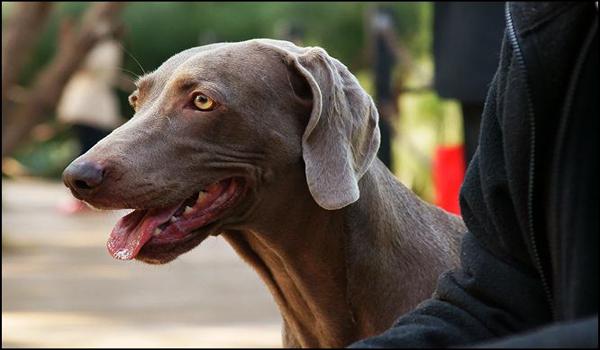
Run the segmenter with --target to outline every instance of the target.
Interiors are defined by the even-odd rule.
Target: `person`
[[[393,93],[392,71],[396,62],[395,47],[395,34],[393,28],[393,12],[387,8],[377,8],[372,20],[372,39],[374,43],[374,53],[375,99],[376,105],[380,115],[379,125],[381,137],[381,143],[378,152],[378,157],[389,169],[393,169],[392,146],[392,122],[391,120],[397,111],[397,100]]]
[[[504,3],[500,2],[479,3],[459,2],[435,2],[433,6],[434,11],[433,22],[434,89],[441,98],[456,99],[459,103],[462,111],[464,142],[464,163],[468,164],[472,158],[478,143],[480,122],[488,85],[492,78],[497,65],[501,41],[504,30]]]
[[[507,3],[505,9],[505,29],[499,64],[488,91],[482,121],[479,146],[469,166],[461,191],[461,209],[468,231],[463,238],[460,267],[441,275],[432,297],[398,319],[391,328],[379,335],[354,343],[349,347],[441,347],[456,346],[507,347],[598,347],[598,178],[598,115],[598,23],[597,4],[587,2],[549,3]]]
[[[378,157],[392,172],[397,165],[394,162],[392,142],[394,133],[393,119],[399,116],[398,100],[403,78],[393,78],[394,67],[399,63],[401,69],[412,66],[411,59],[405,47],[397,37],[394,28],[396,20],[393,9],[386,7],[375,7],[370,17],[369,36],[371,57],[374,73],[375,103],[379,113],[379,123],[381,143],[378,153]],[[400,73],[399,77],[404,76]]]
[[[57,119],[63,123],[71,125],[80,145],[79,155],[84,154],[100,140],[106,136],[115,128],[122,123],[120,114],[118,98],[112,89],[120,75],[119,67],[122,63],[122,57],[120,45],[117,39],[110,37],[101,41],[93,47],[86,57],[81,67],[70,80],[66,86],[57,107]],[[58,210],[67,213],[75,213],[85,211],[89,208],[81,201],[71,197],[69,202],[59,204]]]

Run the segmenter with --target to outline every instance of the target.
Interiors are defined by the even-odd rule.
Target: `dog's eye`
[[[216,102],[209,97],[201,93],[195,96],[193,101],[195,106],[198,110],[205,111],[209,111],[215,108],[216,106]]]

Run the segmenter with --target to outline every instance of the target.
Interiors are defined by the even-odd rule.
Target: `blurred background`
[[[503,3],[453,3],[233,2],[151,2],[88,3],[68,2],[2,3],[2,347],[170,346],[175,347],[281,347],[279,314],[270,295],[250,267],[245,265],[222,239],[210,238],[197,248],[163,267],[113,261],[104,247],[110,231],[123,212],[93,211],[72,198],[59,178],[66,165],[133,114],[127,100],[137,76],[153,70],[172,55],[191,47],[224,41],[236,41],[264,37],[288,40],[302,46],[320,46],[348,66],[379,107],[382,144],[379,155],[398,179],[424,199],[459,215],[458,192],[468,162],[476,148],[479,121],[486,90],[495,70],[503,28]]]

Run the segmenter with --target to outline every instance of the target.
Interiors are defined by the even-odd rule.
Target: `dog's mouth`
[[[195,232],[220,218],[228,208],[232,207],[238,200],[243,190],[241,180],[237,178],[229,178],[212,184],[176,205],[165,208],[137,209],[120,219],[111,232],[107,245],[108,250],[115,259],[128,260],[135,258],[144,246],[151,246],[155,248],[162,245],[171,247],[175,244],[189,240]],[[204,232],[205,239],[210,232]]]

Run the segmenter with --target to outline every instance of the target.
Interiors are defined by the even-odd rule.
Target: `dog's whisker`
[[[120,47],[123,51],[124,52],[135,61],[138,66],[139,66],[145,76],[146,73],[140,62],[129,52],[121,42],[119,42],[119,45]]]
[[[123,72],[131,74],[128,76],[127,77],[131,82],[135,84],[139,75],[134,72],[123,67],[117,67],[115,68]],[[132,77],[134,78],[131,78]]]

